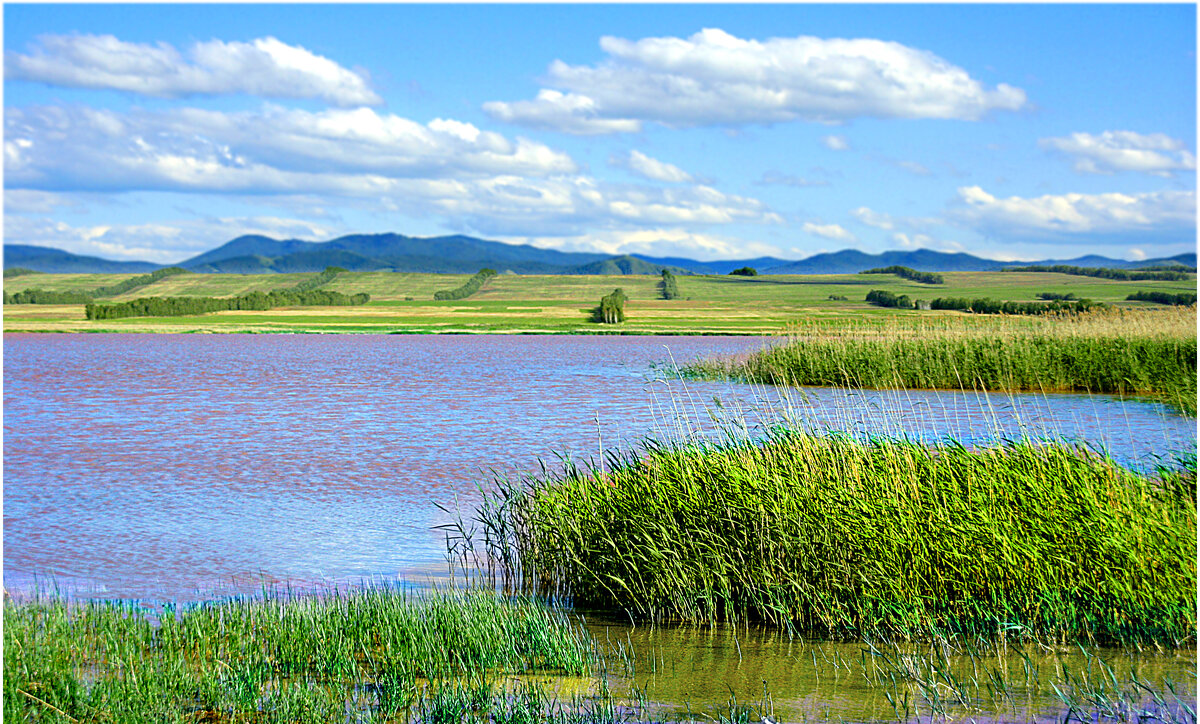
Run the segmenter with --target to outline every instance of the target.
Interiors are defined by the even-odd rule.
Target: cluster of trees
[[[1075,294],[1071,293],[1062,294],[1062,293],[1043,292],[1038,294],[1039,299],[1050,301],[1070,301],[1079,299]]]
[[[31,274],[38,273],[31,269],[22,267],[12,267],[4,270],[3,277],[8,278]]]
[[[662,269],[661,274],[662,278],[660,282],[660,287],[662,294],[662,298],[667,300],[679,298],[679,292],[676,277],[667,269]]]
[[[871,290],[866,297],[866,301],[877,306],[894,308],[911,309],[915,306],[913,301],[906,295],[897,295],[891,292],[880,290]]]
[[[926,284],[944,284],[944,278],[941,274],[930,272],[921,272],[908,267],[896,265],[886,267],[871,269],[862,271],[861,274],[894,274],[903,278],[913,281]]]
[[[1135,301],[1148,301],[1166,305],[1183,306],[1190,306],[1196,304],[1197,300],[1197,294],[1193,293],[1181,293],[1175,294],[1164,292],[1149,292],[1144,291],[1131,294],[1126,297],[1126,300]]]
[[[758,274],[757,269],[747,266],[730,271],[728,275],[751,276],[757,276]]]
[[[350,295],[324,290],[297,291],[287,290],[278,290],[267,293],[257,291],[234,297],[149,297],[113,304],[87,304],[85,308],[86,319],[93,320],[154,316],[185,316],[230,310],[252,310],[263,311],[282,306],[348,306],[365,304],[369,299],[369,295],[364,293]]]
[[[470,296],[479,290],[488,279],[498,274],[494,269],[484,268],[479,271],[460,287],[452,290],[443,290],[435,292],[434,299],[440,301],[464,299]]]
[[[4,293],[3,304],[85,304],[93,300],[87,293],[75,291],[51,291],[36,289],[31,289],[12,293]]]
[[[1108,306],[1088,299],[1062,300],[1055,300],[1047,302],[1026,302],[994,300],[987,298],[976,299],[956,298],[938,298],[931,301],[930,308],[936,310],[957,310],[980,314],[1034,315],[1062,312],[1083,312]]]
[[[328,266],[321,272],[313,276],[303,280],[290,288],[290,291],[299,292],[305,292],[314,290],[330,282],[341,273],[347,271],[346,269],[334,266]]]
[[[1006,267],[1002,271],[1023,272],[1048,272],[1125,281],[1179,281],[1189,279],[1189,274],[1183,271],[1165,270],[1157,271],[1113,269],[1109,268],[1091,268],[1068,265],[1033,265],[1020,267]]]
[[[628,298],[621,288],[617,288],[612,293],[601,298],[599,307],[593,309],[592,321],[608,324],[620,323],[625,321],[624,305]]]
[[[848,301],[848,297],[841,295],[831,294],[828,296],[828,300],[839,301]]]
[[[141,287],[149,285],[167,277],[187,272],[187,270],[180,267],[167,267],[150,273],[136,276],[116,284],[97,288],[90,293],[92,297],[108,297],[120,295]]]

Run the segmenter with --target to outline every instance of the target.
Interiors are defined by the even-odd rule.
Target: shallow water
[[[757,716],[769,713],[776,722],[972,721],[977,722],[1063,722],[1067,708],[1054,686],[1080,706],[1071,721],[1091,721],[1104,703],[1135,704],[1133,711],[1160,715],[1144,721],[1193,721],[1196,704],[1196,656],[1193,648],[1163,652],[1089,648],[1086,655],[1078,646],[1047,647],[1016,642],[996,648],[959,641],[948,649],[930,646],[807,641],[776,629],[713,626],[673,628],[631,627],[628,622],[595,620],[587,628],[609,650],[621,652],[611,660],[632,659],[632,666],[612,669],[612,691],[626,696],[633,686],[669,718],[715,719],[731,701],[753,708]],[[1162,703],[1133,683],[1133,677],[1156,690]]]
[[[757,349],[766,339],[737,337],[175,335],[6,335],[4,339],[4,579],[10,592],[28,588],[37,580],[94,595],[188,600],[217,591],[253,591],[264,585],[316,585],[373,578],[417,580],[444,575],[444,542],[434,527],[450,519],[433,504],[468,509],[493,472],[530,470],[559,454],[596,458],[600,449],[629,448],[648,435],[664,438],[720,429],[719,421],[739,421],[752,436],[779,409],[814,427],[939,439],[950,435],[973,445],[1013,437],[1054,435],[1109,448],[1116,458],[1138,466],[1195,452],[1195,422],[1152,403],[1082,395],[997,395],[809,389],[787,393],[758,386],[680,381],[672,375],[672,362]]]

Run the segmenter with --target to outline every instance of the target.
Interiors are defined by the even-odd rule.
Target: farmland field
[[[368,293],[371,301],[362,307],[279,308],[268,311],[232,311],[185,317],[152,317],[86,321],[82,305],[5,305],[4,331],[116,332],[582,333],[671,334],[777,334],[801,320],[907,316],[963,315],[958,313],[884,309],[863,301],[869,290],[878,289],[926,301],[939,297],[989,298],[1007,301],[1037,301],[1039,292],[1069,294],[1127,308],[1162,308],[1154,303],[1124,301],[1133,292],[1195,293],[1195,279],[1175,282],[1127,282],[1039,272],[946,272],[944,285],[925,285],[888,275],[757,276],[678,276],[679,299],[661,300],[658,276],[585,276],[501,275],[490,279],[478,293],[457,301],[433,301],[434,292],[458,287],[471,276],[380,272],[346,272],[321,288],[346,294]],[[312,275],[179,274],[102,302],[118,302],[144,297],[187,296],[230,296],[289,287]],[[134,275],[31,274],[5,280],[6,293],[31,289],[84,292],[127,279]],[[591,309],[614,288],[622,288],[628,297],[625,324],[603,325],[590,321]]]

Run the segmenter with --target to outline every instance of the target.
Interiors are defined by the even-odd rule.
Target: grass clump
[[[893,440],[860,440],[779,429],[764,442],[649,447],[643,458],[614,459],[608,471],[574,469],[504,484],[480,509],[479,520],[491,534],[489,556],[527,585],[566,592],[578,606],[631,611],[668,620],[762,619],[815,635],[854,637],[877,633],[908,638],[933,629],[993,635],[1002,630],[1025,631],[1042,638],[1175,642],[1193,638],[1195,623],[1195,472],[1166,472],[1154,478],[1137,475],[1096,454],[1063,445],[1012,444],[976,452],[955,444],[934,447]]]
[[[855,388],[952,389],[1007,391],[1066,392],[1074,391],[1154,397],[1194,416],[1196,409],[1196,310],[1175,308],[1152,312],[1108,310],[1076,315],[1041,315],[997,319],[995,323],[975,324],[967,317],[943,317],[926,320],[890,320],[875,324],[796,327],[787,342],[740,358],[703,360],[685,367],[683,373],[700,378],[730,378],[772,384],[835,386]]]
[[[591,670],[593,653],[590,640],[561,614],[529,601],[512,601],[489,592],[415,594],[392,589],[375,588],[316,597],[233,600],[177,609],[167,606],[154,619],[135,605],[116,602],[67,603],[59,598],[19,603],[4,602],[4,721],[221,721],[345,722],[349,711],[364,712],[369,720],[390,721],[407,711],[431,711],[468,703],[472,709],[489,706],[498,676],[533,672],[579,674]]]

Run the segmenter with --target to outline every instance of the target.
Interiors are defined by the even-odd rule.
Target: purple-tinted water
[[[705,421],[714,396],[728,409],[779,404],[779,391],[746,385],[653,381],[664,372],[654,364],[752,350],[765,343],[761,338],[695,337],[163,335],[9,335],[4,336],[4,579],[9,591],[28,588],[36,576],[67,587],[109,596],[188,599],[221,588],[255,590],[261,582],[314,583],[380,577],[441,575],[443,543],[433,526],[448,520],[433,504],[470,506],[492,470],[528,470],[559,453],[593,457],[602,447],[628,446],[646,434],[670,435]],[[1170,415],[1160,405],[1086,396],[1002,396],[809,390],[790,395],[792,411],[809,425],[978,440],[1045,432],[1107,444],[1116,456],[1135,461],[1195,451],[1195,420]]]

